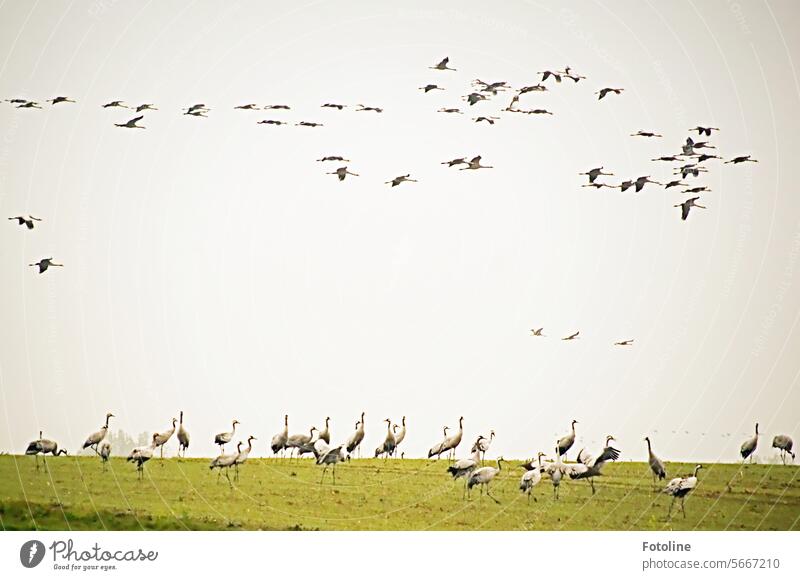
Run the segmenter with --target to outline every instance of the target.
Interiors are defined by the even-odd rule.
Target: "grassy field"
[[[319,485],[321,469],[310,460],[251,459],[241,470],[240,481],[232,486],[209,471],[206,459],[153,459],[146,467],[144,480],[138,482],[134,466],[114,457],[105,474],[96,458],[50,457],[47,470],[36,471],[32,457],[0,456],[0,523],[5,530],[169,529],[350,530],[666,530],[676,529],[725,530],[800,530],[800,466],[748,465],[740,478],[738,465],[710,464],[700,474],[700,485],[686,501],[687,518],[675,511],[670,521],[666,517],[671,497],[653,492],[649,468],[643,463],[608,464],[593,496],[587,482],[563,481],[559,501],[554,500],[550,480],[544,479],[533,491],[538,501],[529,503],[517,490],[522,468],[503,470],[491,489],[500,504],[475,492],[469,502],[462,499],[463,483],[454,484],[445,472],[447,461],[403,460],[355,460],[338,468],[336,486],[331,485],[329,471],[324,485]],[[668,464],[670,475],[692,471],[689,464]]]

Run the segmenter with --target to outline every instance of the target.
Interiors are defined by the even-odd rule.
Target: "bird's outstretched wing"
[[[594,463],[596,465],[610,460],[615,461],[620,457],[621,452],[618,450],[608,445],[599,456]]]

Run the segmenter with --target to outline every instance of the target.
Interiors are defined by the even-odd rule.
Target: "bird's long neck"
[[[252,441],[253,437],[249,437],[248,440],[248,451],[249,453],[252,449]]]
[[[183,422],[183,413],[181,410],[180,415],[180,423],[182,426]]]
[[[649,439],[646,439],[646,441],[648,449],[648,454],[651,455],[652,455],[652,453],[651,444]]]
[[[503,460],[499,458],[497,461],[498,469],[498,474],[501,470],[502,472],[502,464]]]
[[[232,425],[232,432],[230,433],[234,434],[236,429],[236,422],[233,422]]]
[[[695,478],[697,477],[700,467],[698,466],[696,466],[694,470],[694,474],[693,474]]]

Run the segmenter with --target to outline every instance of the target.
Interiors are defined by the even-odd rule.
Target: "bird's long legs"
[[[233,487],[228,473],[229,469],[230,468],[225,468],[225,474],[228,481],[230,487],[232,488]]]
[[[326,464],[323,468],[322,475],[320,481],[320,485],[322,485],[327,468],[327,466]]]
[[[685,505],[685,497],[682,497],[681,500],[681,508],[683,513],[684,519],[686,518]]]
[[[39,471],[40,467],[39,463],[38,454],[36,454],[35,456],[34,454],[35,460],[35,467],[36,471]]]
[[[596,492],[594,483],[593,478],[589,478],[590,484],[591,484],[592,494],[594,495]]]
[[[670,504],[670,506],[668,510],[668,519],[671,518],[671,512],[673,508],[674,504],[676,500],[676,497],[673,496],[673,498]]]
[[[492,499],[495,503],[500,504],[501,502],[490,493],[490,489],[489,484],[488,482],[486,485],[486,495]]]

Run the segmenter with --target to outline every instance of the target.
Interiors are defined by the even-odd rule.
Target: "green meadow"
[[[241,469],[238,482],[230,472],[232,482],[209,471],[207,459],[152,459],[146,466],[143,480],[139,481],[134,466],[121,458],[112,458],[106,472],[95,457],[52,457],[37,471],[33,457],[0,456],[0,524],[4,530],[659,530],[800,530],[800,467],[777,465],[748,465],[742,471],[737,464],[706,464],[699,477],[699,487],[686,499],[686,518],[677,509],[667,518],[671,497],[655,492],[647,464],[627,462],[606,465],[604,476],[596,480],[597,493],[593,496],[588,482],[563,480],[558,501],[547,477],[535,487],[530,501],[517,489],[523,471],[517,461],[508,462],[491,486],[493,500],[474,489],[470,499],[463,499],[463,480],[454,483],[446,472],[447,461],[407,460],[356,460],[337,466],[334,486],[330,469],[320,484],[322,469],[310,460],[251,459]],[[667,464],[670,477],[691,472],[692,464]]]

